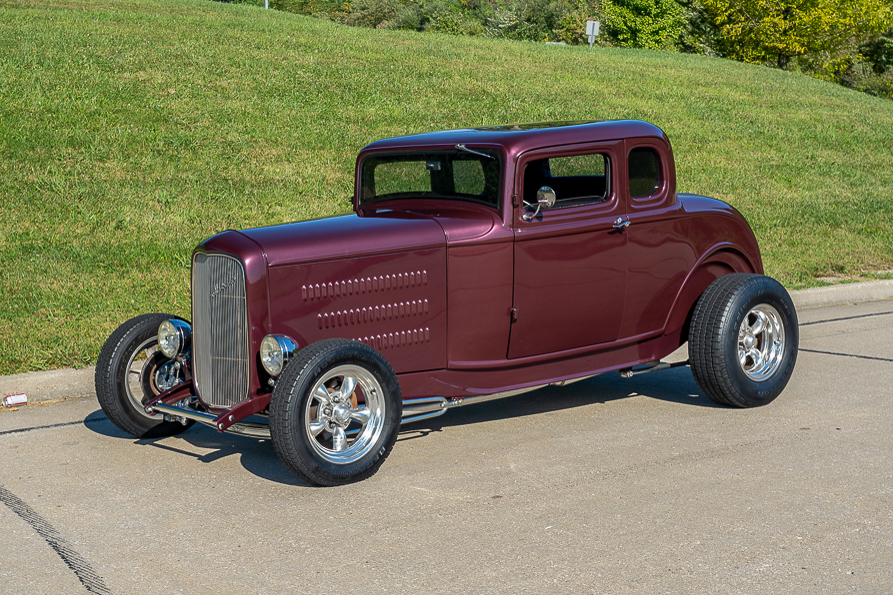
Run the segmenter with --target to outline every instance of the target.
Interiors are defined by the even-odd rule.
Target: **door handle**
[[[618,217],[615,221],[613,225],[614,228],[622,230],[630,225],[630,221],[628,219],[624,221],[622,217]]]

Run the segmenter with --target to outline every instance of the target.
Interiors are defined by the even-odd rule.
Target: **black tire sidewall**
[[[287,366],[275,388],[271,399],[270,416],[271,435],[277,455],[291,471],[314,483],[322,485],[340,485],[365,479],[375,473],[389,453],[396,440],[402,415],[402,401],[399,383],[389,363],[380,353],[362,343],[342,339],[323,340],[302,350]],[[346,464],[337,464],[320,457],[311,444],[313,437],[309,435],[303,417],[307,403],[316,384],[330,369],[346,364],[361,366],[374,376],[384,393],[385,417],[381,433],[374,447],[356,461]]]
[[[799,336],[796,312],[789,296],[784,288],[775,280],[764,276],[754,275],[741,284],[729,304],[720,329],[723,365],[739,399],[745,401],[738,404],[749,407],[764,405],[775,399],[785,387],[790,379],[795,366]],[[738,361],[738,332],[744,319],[752,309],[761,304],[769,305],[779,313],[785,334],[785,344],[781,362],[778,369],[766,380],[756,381],[748,377]]]
[[[122,430],[139,438],[161,437],[176,434],[188,428],[191,423],[167,422],[160,417],[156,420],[150,419],[136,411],[127,394],[127,367],[130,357],[141,344],[157,335],[159,325],[166,319],[179,319],[179,317],[161,313],[137,316],[120,325],[111,335],[104,346],[97,361],[95,381],[97,397],[103,411],[114,424]]]

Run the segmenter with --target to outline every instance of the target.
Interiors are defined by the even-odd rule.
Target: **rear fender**
[[[677,296],[665,326],[665,334],[669,335],[680,332],[680,345],[688,339],[688,329],[692,312],[697,301],[710,284],[723,275],[739,272],[744,273],[754,273],[758,270],[745,256],[736,251],[724,249],[712,253],[695,266],[683,284]]]

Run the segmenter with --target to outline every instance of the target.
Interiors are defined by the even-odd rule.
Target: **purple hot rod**
[[[742,216],[725,202],[678,192],[671,145],[662,130],[641,120],[508,126],[437,132],[377,141],[365,147],[357,158],[353,215],[217,234],[196,247],[192,259],[192,322],[164,314],[144,314],[125,323],[109,337],[96,366],[96,391],[103,410],[122,430],[139,437],[173,435],[197,421],[224,431],[271,438],[276,453],[291,471],[316,484],[332,485],[363,479],[376,471],[394,445],[400,424],[441,415],[451,408],[616,371],[625,375],[668,366],[658,362],[688,340],[691,370],[702,392],[713,401],[744,408],[772,401],[788,383],[797,357],[798,325],[792,301],[780,283],[764,276],[756,238]]]

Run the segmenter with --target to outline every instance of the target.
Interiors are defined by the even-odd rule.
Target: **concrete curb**
[[[11,394],[26,393],[29,403],[76,397],[95,396],[94,383],[94,367],[79,369],[63,369],[6,376],[0,376],[0,396]],[[840,305],[862,302],[893,299],[893,279],[846,284],[791,291],[790,294],[797,308],[803,309],[814,307]]]
[[[789,291],[797,309],[814,307],[840,305],[889,299],[893,299],[893,280],[879,280],[873,281],[835,285],[799,290]]]
[[[23,393],[27,396],[29,403],[84,396],[94,396],[94,367],[79,369],[61,369],[48,371],[27,373],[5,376],[0,376],[0,396]]]

